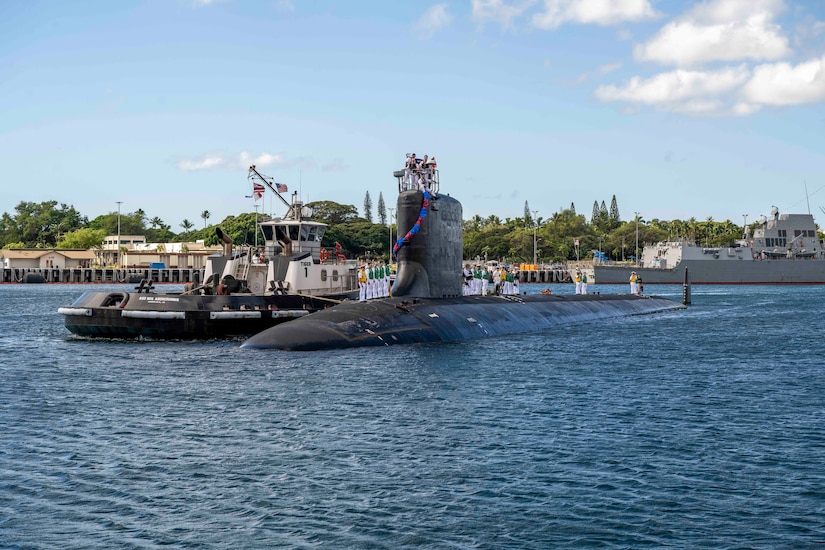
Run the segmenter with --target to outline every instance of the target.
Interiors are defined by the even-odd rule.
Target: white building
[[[120,235],[120,251],[118,251],[118,236],[105,236],[98,258],[101,265],[118,266],[125,268],[146,268],[153,264],[163,264],[165,268],[174,269],[201,269],[205,266],[207,257],[213,253],[221,251],[222,247],[218,245],[207,247],[202,240],[191,242],[163,243],[147,243],[144,235]]]
[[[7,269],[41,269],[88,268],[97,261],[97,256],[94,250],[60,249],[38,249],[6,249],[0,250],[0,258],[2,258],[3,267]]]

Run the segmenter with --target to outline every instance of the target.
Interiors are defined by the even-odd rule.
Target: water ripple
[[[542,333],[460,343],[316,353],[241,352],[237,342],[99,342],[71,337],[54,311],[80,293],[77,285],[6,285],[1,287],[0,350],[7,359],[0,365],[0,548],[273,548],[457,548],[644,547],[781,548],[821,547],[825,540],[825,416],[819,305],[825,288],[694,288],[694,305],[687,311],[564,327]]]

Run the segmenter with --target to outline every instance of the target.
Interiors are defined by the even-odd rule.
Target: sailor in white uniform
[[[462,275],[464,284],[463,289],[463,295],[467,296],[471,294],[473,278],[473,274],[471,270],[469,264],[465,264]]]

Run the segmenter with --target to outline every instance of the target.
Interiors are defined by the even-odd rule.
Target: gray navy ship
[[[769,219],[763,215],[751,235],[747,226],[744,237],[725,247],[702,246],[691,242],[666,241],[644,246],[639,266],[598,263],[592,268],[596,284],[627,284],[633,270],[647,284],[683,284],[687,270],[692,284],[825,284],[825,256],[813,217],[809,214],[781,214],[774,206]]]

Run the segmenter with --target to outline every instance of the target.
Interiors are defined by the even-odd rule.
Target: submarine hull
[[[277,349],[291,351],[308,351],[357,347],[454,341],[534,332],[572,323],[682,309],[683,305],[664,298],[632,295],[576,295],[564,296],[535,294],[515,296],[474,296],[450,298],[420,298],[400,297],[356,303],[345,303],[266,330],[246,340],[241,347],[256,349]]]

